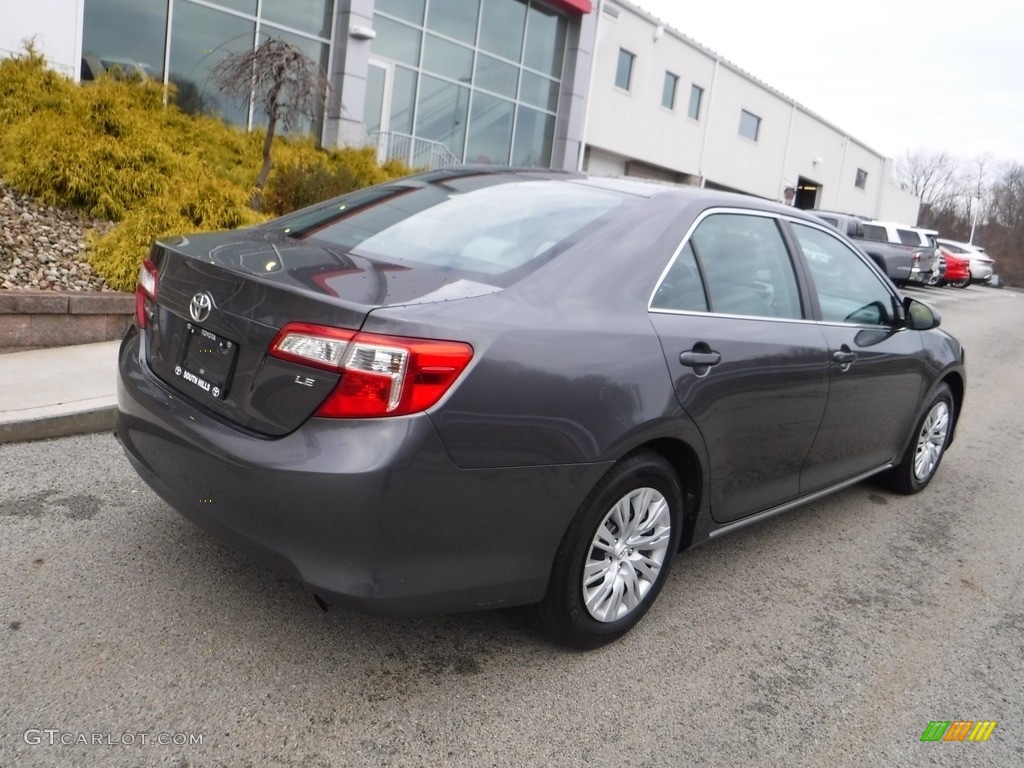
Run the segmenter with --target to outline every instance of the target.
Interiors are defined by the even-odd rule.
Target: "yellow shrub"
[[[147,253],[152,240],[159,237],[190,232],[224,230],[257,223],[263,219],[248,206],[250,194],[249,189],[206,175],[167,193],[149,198],[145,204],[129,213],[116,228],[106,234],[92,239],[89,258],[92,264],[114,289],[125,291],[134,290],[140,262]]]
[[[154,238],[171,234],[234,228],[263,220],[250,206],[261,161],[262,132],[249,133],[209,117],[185,114],[173,102],[173,85],[166,94],[161,83],[108,75],[81,87],[46,68],[43,57],[30,48],[22,56],[0,60],[0,178],[49,205],[83,208],[94,216],[120,222],[112,231],[91,241],[89,258],[94,268],[117,290],[133,290],[139,263]],[[273,149],[273,167],[265,197],[274,201],[271,211],[280,213],[410,172],[403,164],[378,165],[371,149],[320,150],[312,140],[277,137]]]

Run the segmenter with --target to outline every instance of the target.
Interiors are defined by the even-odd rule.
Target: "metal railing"
[[[396,132],[372,132],[367,135],[366,144],[376,148],[378,162],[382,163],[392,160],[399,160],[414,168],[438,169],[461,164],[461,162],[444,143]]]

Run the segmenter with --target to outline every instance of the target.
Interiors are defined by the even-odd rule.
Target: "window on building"
[[[868,173],[864,170],[858,168],[856,172],[855,183],[855,187],[862,189],[866,189],[866,184]]]
[[[116,65],[129,74],[139,73],[162,80],[163,76],[167,13],[165,0],[139,0],[129,5],[112,0],[90,0],[84,6],[83,45],[81,80],[93,80]],[[125,29],[133,29],[132,34],[124,34]]]
[[[739,134],[744,137],[756,142],[758,140],[761,121],[761,118],[745,110],[741,110],[739,129]]]
[[[620,88],[627,91],[630,90],[635,55],[623,49],[620,49],[618,59],[615,83],[616,87]]]
[[[208,114],[249,129],[265,124],[266,117],[259,108],[220,94],[209,78],[211,69],[228,54],[246,51],[274,36],[295,46],[326,70],[329,56],[329,37],[335,8],[333,0],[132,0],[85,0],[83,8],[83,33],[82,80],[90,80],[116,67],[127,73],[149,77],[177,86],[176,103],[187,112]],[[322,116],[312,120],[301,119],[294,131],[319,135]],[[166,44],[170,16],[169,51]]]
[[[548,166],[552,154],[569,18],[534,0],[399,0],[375,0],[373,26],[377,34],[370,47],[380,74],[368,83],[367,103],[375,107],[366,120],[366,129],[439,142],[458,159],[467,162]],[[386,155],[416,166],[428,164],[432,145],[404,138],[387,145]],[[371,122],[379,112],[381,119]]]
[[[666,71],[663,87],[662,106],[670,110],[674,110],[678,83],[679,79],[677,75],[671,73]]]
[[[691,86],[690,99],[688,109],[688,116],[694,120],[699,120],[701,112],[702,100],[704,89],[694,84]]]

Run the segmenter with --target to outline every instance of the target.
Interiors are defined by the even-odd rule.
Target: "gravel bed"
[[[76,211],[45,206],[0,181],[0,289],[16,290],[91,291],[112,291],[101,276],[95,274],[86,260],[85,236],[91,230],[105,232],[114,225],[110,222],[90,218]]]

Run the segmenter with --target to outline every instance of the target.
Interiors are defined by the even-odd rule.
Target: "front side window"
[[[674,110],[676,95],[679,77],[670,72],[666,72],[663,87],[662,106],[670,110]]]
[[[745,110],[741,110],[739,129],[739,134],[744,137],[749,139],[754,142],[758,141],[761,118]]]
[[[866,326],[891,326],[895,321],[893,295],[873,269],[855,252],[836,237],[822,230],[794,222],[792,226],[803,252],[816,289],[823,321]]]
[[[618,58],[615,82],[616,87],[626,91],[630,90],[633,67],[635,55],[623,49],[620,49]]]
[[[795,272],[776,220],[770,217],[742,214],[722,213],[708,216],[694,230],[689,242],[704,277],[711,311],[724,314],[795,319],[803,317]]]

